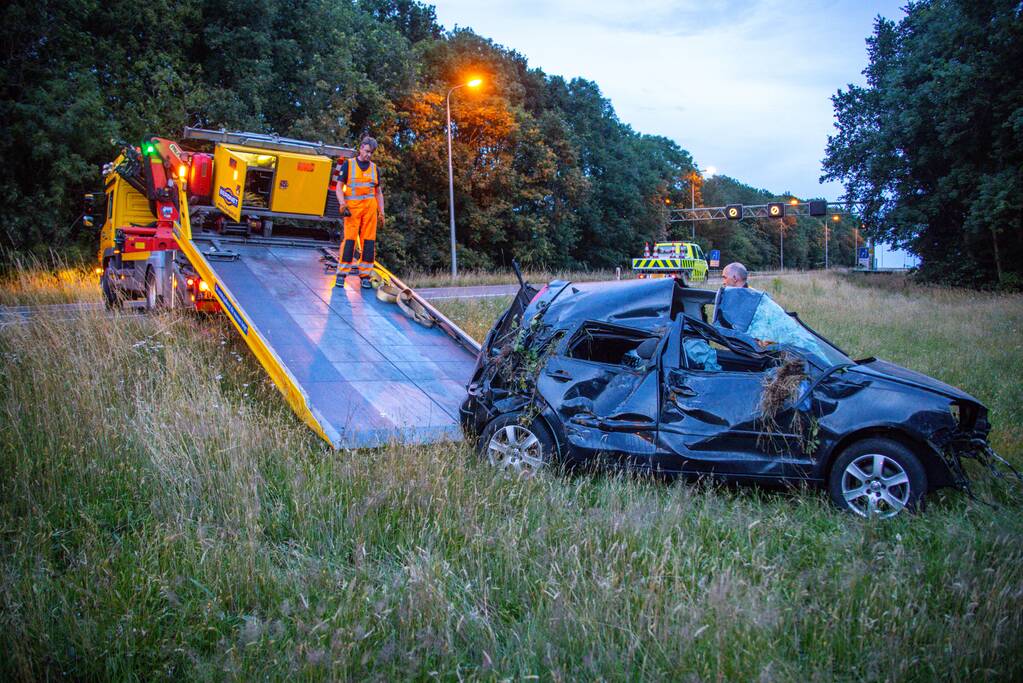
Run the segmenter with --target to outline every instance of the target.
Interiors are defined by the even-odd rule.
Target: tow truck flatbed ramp
[[[225,238],[203,234],[178,240],[190,261],[214,291],[229,318],[300,417],[336,448],[374,447],[395,440],[420,443],[460,439],[459,408],[475,365],[478,345],[445,318],[443,326],[425,327],[405,316],[395,304],[380,301],[372,289],[360,289],[358,278],[349,277],[344,287],[335,287],[335,273],[324,268],[332,253],[324,243],[307,240]],[[190,234],[190,226],[180,232]]]

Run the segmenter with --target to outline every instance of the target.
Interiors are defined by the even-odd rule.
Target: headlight
[[[972,402],[952,402],[949,406],[949,410],[958,428],[962,431],[971,431],[975,428],[980,407]]]

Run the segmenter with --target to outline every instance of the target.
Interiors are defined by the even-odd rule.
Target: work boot
[[[368,277],[361,277],[361,287],[365,289],[372,289],[372,284],[371,279]]]
[[[335,287],[344,287],[345,282],[345,278],[344,276],[340,274],[336,276]]]

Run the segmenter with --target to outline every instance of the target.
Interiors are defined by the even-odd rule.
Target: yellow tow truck
[[[125,144],[103,173],[104,193],[87,202],[101,211],[97,270],[108,307],[119,308],[125,300],[142,298],[146,309],[173,308],[211,312],[222,311],[296,413],[322,438],[338,449],[374,447],[398,440],[423,443],[460,438],[459,411],[475,367],[480,345],[377,261],[373,275],[396,290],[403,307],[377,292],[337,281],[338,243],[343,221],[335,193],[341,164],[356,153],[349,148],[267,134],[186,128],[180,142],[155,136],[144,137],[139,144]],[[82,222],[92,224],[92,206]]]
[[[692,242],[673,241],[673,242],[656,242],[652,251],[646,245],[644,257],[632,259],[632,268],[639,278],[653,278],[674,277],[682,280],[687,284],[693,282],[702,282],[706,280],[709,265],[700,246]]]

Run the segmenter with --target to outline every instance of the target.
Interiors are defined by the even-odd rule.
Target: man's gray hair
[[[375,151],[377,149],[378,145],[377,141],[373,137],[367,136],[362,139],[360,143],[360,147],[363,145],[370,145],[371,151]]]
[[[747,282],[748,276],[748,272],[745,266],[739,262],[732,262],[726,266],[724,270],[730,270],[734,276],[744,283]]]

